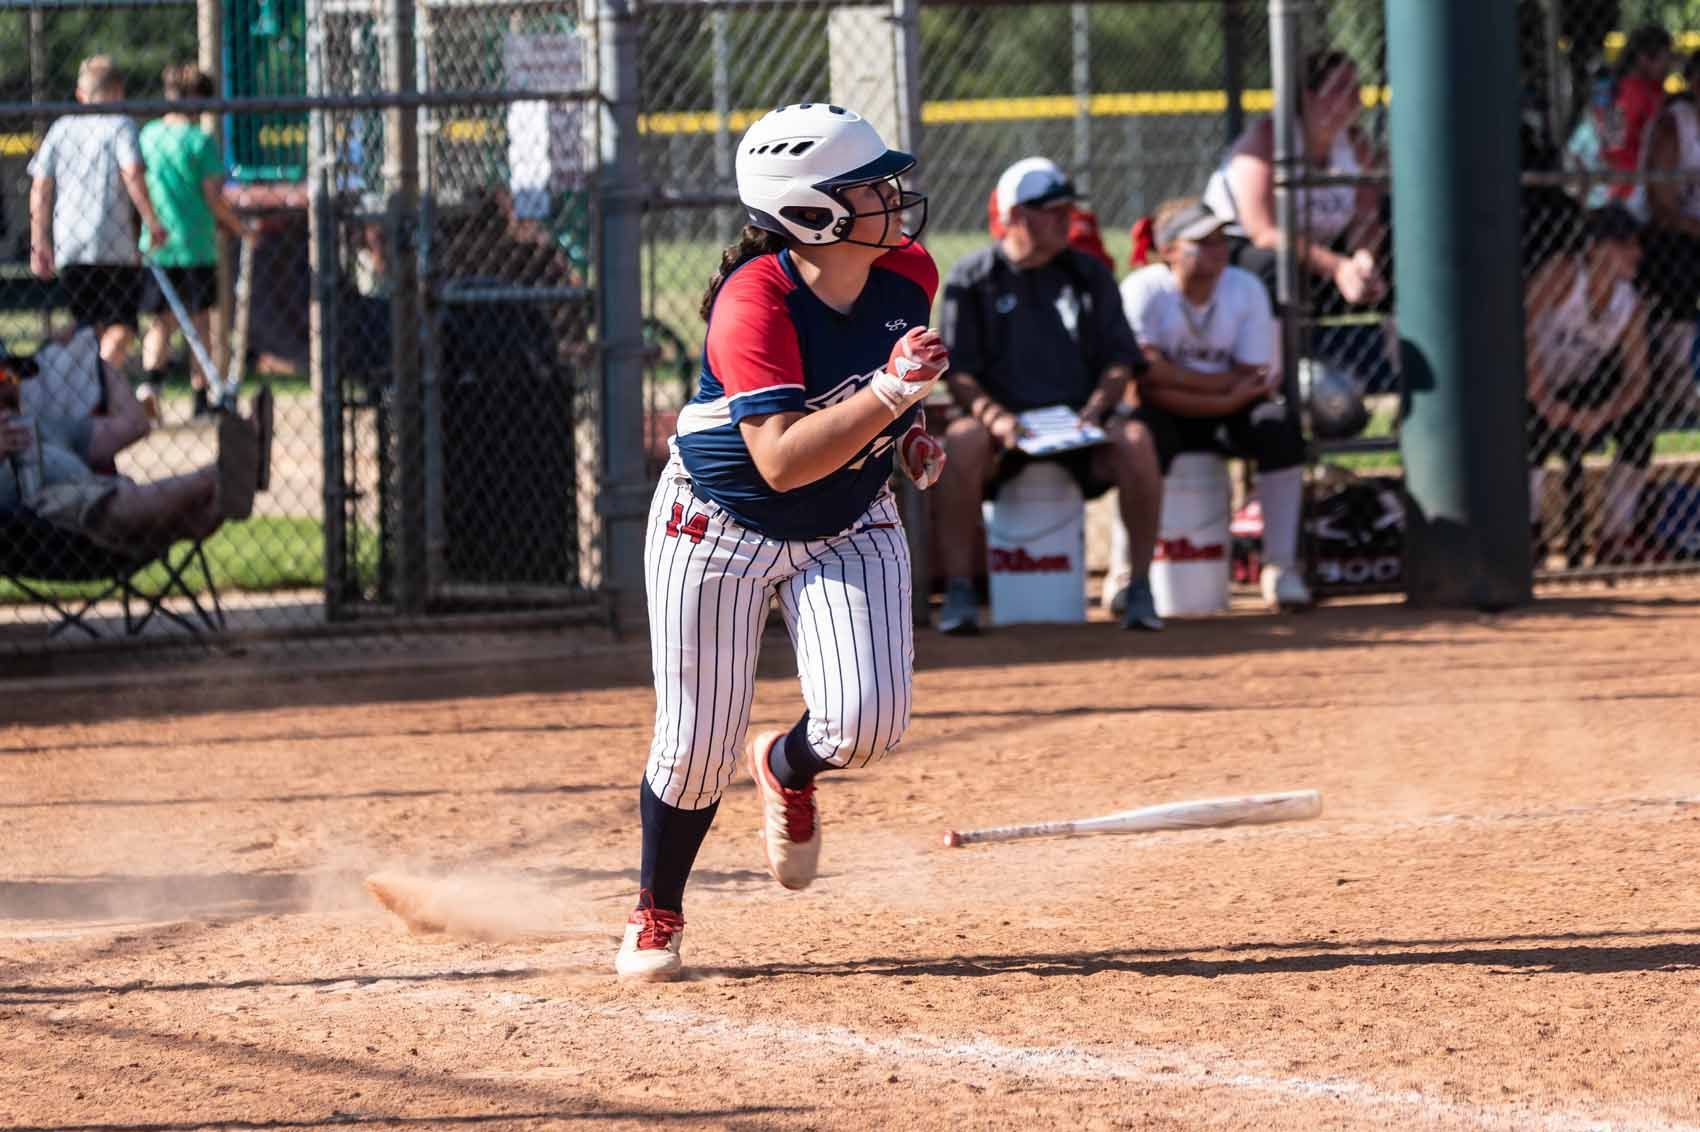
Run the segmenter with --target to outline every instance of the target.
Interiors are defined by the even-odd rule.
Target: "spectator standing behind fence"
[[[1628,39],[1612,86],[1609,109],[1601,136],[1601,157],[1606,168],[1614,172],[1633,173],[1639,169],[1646,132],[1665,101],[1665,85],[1673,62],[1672,37],[1668,31],[1658,25],[1645,25],[1632,32]],[[1607,193],[1612,200],[1628,202],[1636,195],[1636,185],[1624,182],[1608,186]]]
[[[1331,284],[1345,304],[1375,303],[1387,290],[1374,250],[1382,243],[1378,193],[1371,187],[1345,184],[1302,189],[1298,206],[1304,229],[1299,248],[1306,271]],[[1274,119],[1266,117],[1253,124],[1234,146],[1227,160],[1210,178],[1202,200],[1215,214],[1233,219],[1244,233],[1232,241],[1230,262],[1259,276],[1273,297],[1276,286],[1276,251],[1284,239],[1274,205]],[[1308,172],[1346,176],[1360,173],[1374,164],[1371,146],[1356,125],[1362,107],[1357,66],[1343,51],[1327,50],[1314,53],[1306,60],[1299,119]]]
[[[1305,443],[1296,412],[1280,397],[1276,347],[1278,332],[1267,293],[1256,275],[1228,264],[1227,222],[1193,198],[1179,198],[1161,204],[1151,221],[1152,239],[1161,261],[1135,270],[1120,285],[1124,308],[1149,365],[1138,383],[1139,402],[1134,414],[1151,428],[1164,475],[1178,452],[1205,451],[1255,460],[1264,526],[1263,564],[1260,581],[1264,602],[1272,609],[1303,608],[1312,600],[1297,563]]]
[[[1641,255],[1635,219],[1615,204],[1588,214],[1584,245],[1579,251],[1551,257],[1530,280],[1526,302],[1526,362],[1528,378],[1530,489],[1537,547],[1541,545],[1540,517],[1547,460],[1554,456],[1578,462],[1585,453],[1612,441],[1617,447],[1607,478],[1596,562],[1631,561],[1644,556],[1636,537],[1643,488],[1652,459],[1657,423],[1652,412],[1654,384],[1648,338],[1650,306],[1635,286]]]
[[[67,305],[76,324],[93,326],[99,336],[102,358],[122,374],[136,328],[141,286],[141,271],[132,206],[155,233],[169,237],[148,193],[136,123],[124,114],[71,115],[53,122],[31,164],[32,271],[44,280],[59,275]],[[81,63],[76,91],[77,101],[94,105],[123,99],[124,79],[107,56],[94,56]]]
[[[1634,203],[1649,226],[1643,233],[1644,256],[1641,276],[1648,292],[1658,300],[1661,317],[1676,320],[1691,329],[1700,299],[1700,111],[1696,107],[1695,89],[1700,80],[1700,52],[1689,57],[1682,70],[1687,90],[1668,99],[1648,128],[1641,154],[1641,169],[1651,173],[1679,173],[1694,178],[1690,181],[1650,181],[1638,187]]]
[[[149,193],[165,229],[162,240],[150,224],[143,233],[142,253],[163,270],[191,318],[193,329],[203,343],[210,343],[211,314],[218,301],[217,232],[219,226],[241,239],[249,230],[223,198],[224,170],[216,143],[188,114],[170,113],[142,128],[140,142]],[[175,315],[152,273],[144,279],[140,311],[155,316],[143,340],[143,364],[149,393],[159,389],[164,379]],[[214,94],[212,80],[191,63],[165,68],[163,82],[166,99],[209,98]],[[209,413],[208,382],[197,361],[190,359],[195,417]]]
[[[964,414],[948,424],[944,443],[949,457],[939,486],[940,558],[948,583],[938,627],[942,633],[965,634],[978,631],[978,600],[972,577],[976,525],[983,492],[1012,476],[1028,458],[1015,451],[1021,434],[1018,412],[1061,404],[1077,411],[1083,422],[1104,425],[1111,442],[1051,458],[1065,464],[1089,499],[1116,486],[1130,545],[1131,583],[1122,615],[1127,628],[1162,629],[1146,577],[1155,538],[1162,487],[1155,446],[1143,422],[1107,419],[1145,360],[1125,320],[1113,274],[1097,257],[1068,246],[1076,192],[1055,164],[1037,157],[1016,162],[998,179],[995,215],[1006,231],[999,241],[956,262],[946,283],[940,328],[954,363],[946,383]]]

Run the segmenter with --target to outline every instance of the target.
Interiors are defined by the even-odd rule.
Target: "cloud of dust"
[[[495,874],[463,873],[432,875],[393,869],[373,873],[364,879],[364,890],[415,934],[435,934],[502,942],[531,936],[556,935],[572,929],[569,903],[560,893],[532,880]]]

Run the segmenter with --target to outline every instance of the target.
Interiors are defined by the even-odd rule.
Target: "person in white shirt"
[[[1277,351],[1278,329],[1265,288],[1254,273],[1229,265],[1228,221],[1193,198],[1178,198],[1161,204],[1150,225],[1160,261],[1134,271],[1120,284],[1124,309],[1148,362],[1148,371],[1137,380],[1135,418],[1145,421],[1154,438],[1165,475],[1175,455],[1187,451],[1214,451],[1255,461],[1264,527],[1261,591],[1268,607],[1288,609],[1306,606],[1312,601],[1297,560],[1305,444],[1295,408],[1281,398]]]
[[[102,360],[122,372],[136,329],[143,281],[137,234],[129,209],[132,204],[160,244],[170,236],[156,212],[147,186],[135,120],[120,114],[69,115],[53,122],[31,164],[32,272],[44,280],[58,276],[75,323],[94,327],[100,337]],[[107,56],[94,56],[81,63],[76,90],[77,101],[94,105],[123,99],[124,78]]]
[[[1330,283],[1344,305],[1376,303],[1386,294],[1386,278],[1375,254],[1386,238],[1379,222],[1379,194],[1373,189],[1348,183],[1302,189],[1299,204],[1302,221],[1298,245],[1305,270],[1320,282]],[[1208,208],[1244,229],[1232,241],[1230,262],[1257,274],[1274,293],[1277,250],[1288,235],[1281,230],[1274,203],[1274,119],[1265,116],[1250,126],[1209,181],[1202,199]],[[1300,114],[1306,173],[1350,176],[1375,165],[1372,147],[1356,124],[1362,110],[1358,70],[1351,57],[1338,50],[1322,49],[1307,56]]]

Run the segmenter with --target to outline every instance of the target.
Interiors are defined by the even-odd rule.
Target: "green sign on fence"
[[[306,94],[305,69],[306,0],[223,0],[225,95],[233,97],[298,96]],[[227,157],[232,179],[245,181],[302,180],[307,172],[307,117],[305,113],[262,113],[230,116],[226,121]]]

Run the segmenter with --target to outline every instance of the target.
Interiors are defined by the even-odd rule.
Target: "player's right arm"
[[[814,483],[846,466],[898,418],[923,399],[948,365],[948,357],[936,331],[916,327],[898,341],[885,368],[875,374],[870,384],[838,404],[809,413],[791,412],[744,416],[738,424],[757,469],[770,486],[783,493]]]
[[[846,466],[876,437],[923,398],[948,364],[938,334],[915,327],[896,343],[884,371],[876,372],[869,384],[835,405],[809,412],[801,347],[785,298],[793,285],[771,256],[742,267],[723,284],[712,307],[706,350],[708,368],[723,386],[728,418],[738,429],[757,471],[774,491],[787,492],[811,484]]]

